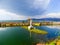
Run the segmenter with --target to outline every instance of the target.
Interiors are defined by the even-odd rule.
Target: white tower
[[[29,21],[30,25],[28,27],[29,30],[33,28],[32,24],[32,20],[30,19]]]

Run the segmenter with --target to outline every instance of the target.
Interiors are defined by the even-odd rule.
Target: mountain
[[[60,18],[47,18],[35,19],[35,18],[31,20],[43,21],[60,21]]]

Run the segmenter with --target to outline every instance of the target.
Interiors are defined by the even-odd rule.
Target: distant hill
[[[33,18],[32,20],[43,21],[60,21],[60,18],[45,18],[37,19]]]

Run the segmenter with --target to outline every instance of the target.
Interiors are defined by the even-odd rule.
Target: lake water
[[[31,38],[30,36],[30,32],[25,29],[24,29],[21,27],[12,27],[0,28],[0,45],[32,45],[33,42],[36,42],[41,41],[42,38],[45,42],[47,39],[49,40],[53,38],[56,38],[59,34],[60,30],[55,28],[49,28],[45,26],[38,26],[40,27],[36,27],[36,28],[47,31],[49,33],[47,35],[43,35],[32,33]],[[14,22],[15,22],[15,21],[14,20]],[[44,37],[44,38],[43,39],[43,37]]]

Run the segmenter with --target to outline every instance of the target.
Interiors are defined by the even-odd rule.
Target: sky
[[[60,12],[60,0],[51,0],[50,4],[48,5],[48,9],[47,7],[49,13],[52,12],[50,13],[54,12],[52,13]]]
[[[59,15],[60,17],[60,0],[0,0],[0,20],[23,20],[29,18],[60,18]]]

